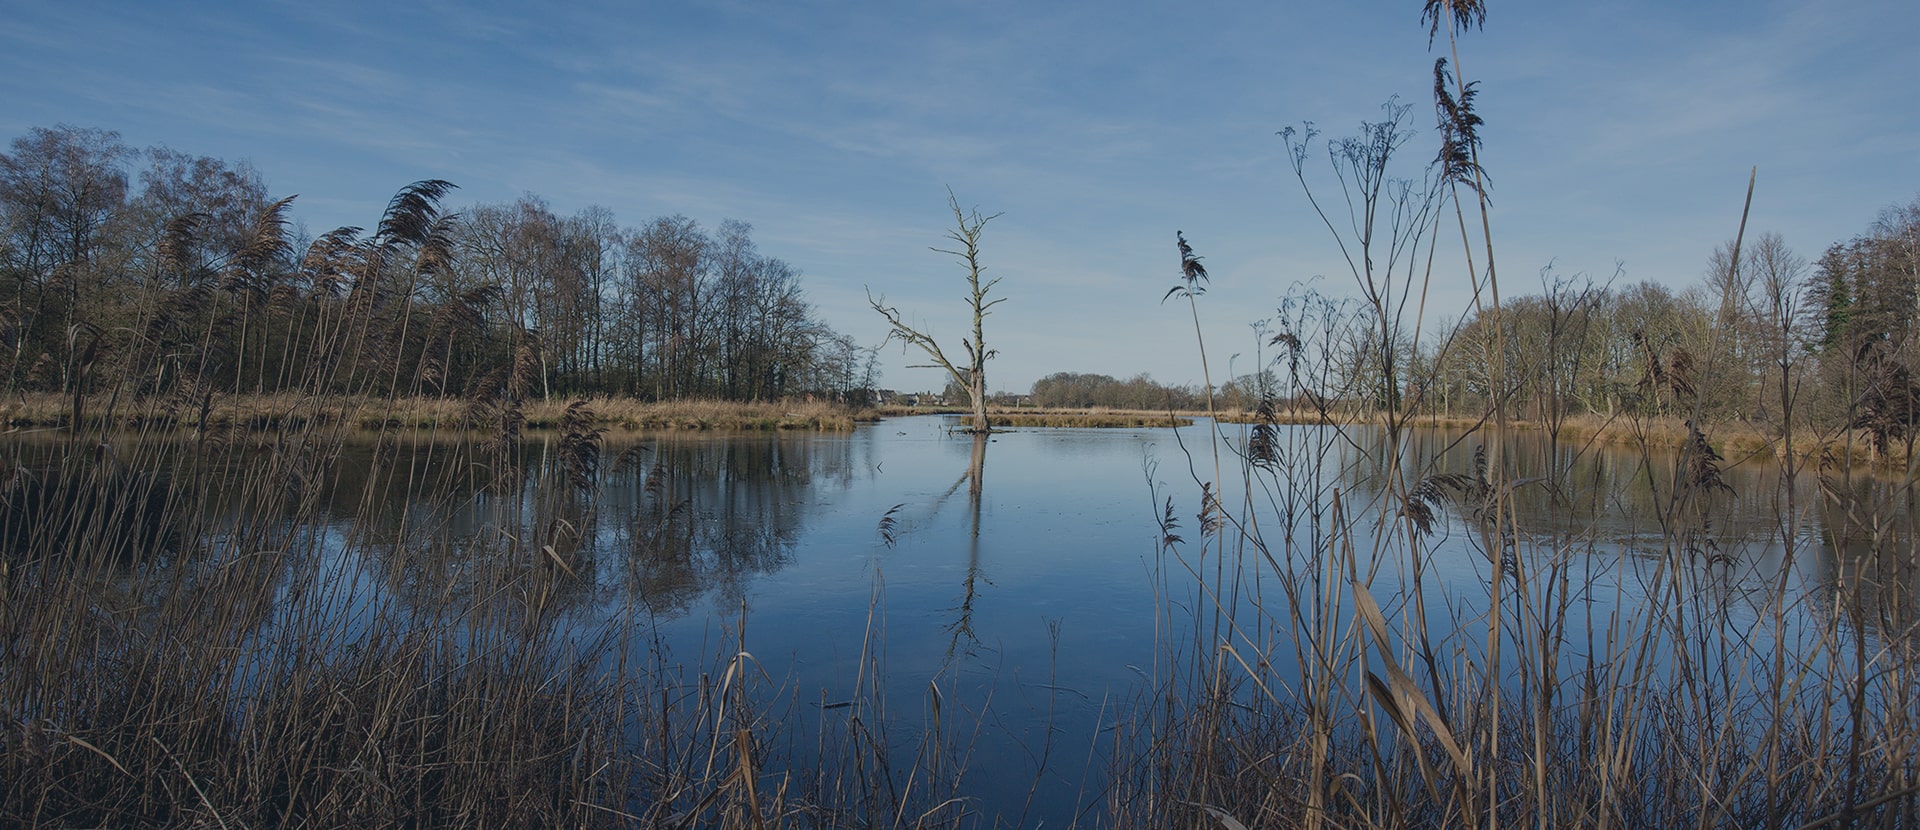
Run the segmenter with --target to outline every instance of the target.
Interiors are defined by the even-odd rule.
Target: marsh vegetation
[[[960,362],[876,297],[870,304],[964,391],[967,414],[854,423],[874,392],[871,353],[818,323],[787,264],[759,253],[743,223],[707,231],[678,216],[623,230],[602,210],[561,218],[536,199],[446,212],[447,181],[405,186],[373,224],[301,240],[250,169],[155,149],[130,197],[127,150],[110,132],[36,129],[0,157],[0,370],[14,431],[0,452],[0,823],[26,826],[262,826],[951,827],[1911,826],[1920,822],[1920,554],[1914,535],[1919,208],[1900,208],[1811,264],[1738,216],[1692,292],[1543,273],[1537,295],[1500,282],[1474,83],[1462,73],[1460,38],[1486,22],[1482,3],[1431,0],[1435,142],[1400,101],[1348,138],[1282,130],[1288,167],[1348,268],[1345,291],[1295,285],[1254,329],[1255,372],[1216,382],[1197,320],[1210,285],[1204,228],[1168,232],[1169,332],[1193,320],[1200,390],[1063,372],[1035,384],[1034,404],[1135,408],[1077,424],[986,412],[984,316],[1000,298],[981,261],[982,216],[951,201],[974,325]],[[1471,284],[1471,308],[1429,309],[1430,287],[1443,278]]]

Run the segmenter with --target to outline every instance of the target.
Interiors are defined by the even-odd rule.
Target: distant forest
[[[817,319],[792,265],[758,251],[746,223],[729,221],[709,230],[682,216],[659,217],[630,228],[599,206],[561,217],[537,196],[450,211],[441,207],[455,186],[428,180],[404,187],[369,228],[342,228],[304,239],[291,229],[292,198],[274,200],[261,174],[249,165],[159,148],[135,150],[110,131],[63,126],[31,129],[0,155],[0,375],[9,391],[99,392],[105,377],[131,379],[134,394],[274,393],[286,390],[364,394],[486,396],[510,387],[527,398],[603,392],[652,400],[700,397],[752,400],[811,394],[843,399],[872,387],[873,355]]]

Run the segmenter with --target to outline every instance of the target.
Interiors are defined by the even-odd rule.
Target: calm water
[[[917,737],[932,684],[979,725],[966,784],[981,815],[1059,827],[1098,801],[1115,718],[1154,674],[1157,619],[1176,628],[1201,601],[1179,559],[1159,556],[1157,519],[1170,501],[1189,557],[1202,537],[1198,478],[1213,478],[1205,425],[1182,429],[1027,429],[995,434],[982,449],[939,416],[888,420],[844,435],[608,436],[595,498],[574,497],[535,473],[494,488],[464,459],[432,444],[348,447],[314,541],[320,579],[290,580],[286,590],[345,598],[331,606],[341,630],[352,631],[378,602],[408,603],[484,589],[463,583],[463,563],[497,544],[503,517],[565,523],[561,556],[579,575],[558,597],[560,624],[588,636],[612,623],[642,627],[634,641],[691,666],[710,667],[741,642],[769,675],[759,683],[796,701],[801,735],[812,718],[846,717],[850,710],[810,705],[853,699],[863,648],[877,648],[897,741]],[[1668,544],[1662,526],[1688,528],[1687,584],[1736,628],[1760,617],[1771,586],[1784,579],[1795,596],[1814,596],[1846,576],[1875,544],[1912,553],[1911,504],[1896,504],[1901,521],[1872,533],[1833,519],[1849,506],[1900,497],[1882,481],[1841,482],[1824,495],[1809,476],[1789,493],[1770,462],[1727,462],[1729,492],[1712,497],[1710,518],[1663,512],[1673,457],[1593,447],[1552,449],[1539,435],[1524,435],[1500,453],[1518,480],[1522,556],[1576,538],[1578,605],[1597,614],[1641,611]],[[1351,517],[1377,517],[1383,504],[1371,432],[1347,441],[1322,428],[1283,428],[1281,449],[1295,454],[1288,473],[1245,492],[1232,454],[1225,455],[1227,512],[1240,521],[1257,521],[1277,550],[1285,513],[1305,523],[1326,513],[1335,491]],[[1486,594],[1485,541],[1453,507],[1442,507],[1423,569],[1430,588],[1467,601]],[[1421,432],[1405,443],[1403,458],[1469,476],[1479,439]],[[1378,559],[1375,589],[1391,612],[1411,570],[1403,547],[1387,546]],[[1275,602],[1270,572],[1248,551],[1237,597]],[[520,448],[529,471],[558,451],[556,439],[535,437]],[[1910,597],[1912,583],[1895,580],[1882,589]],[[1817,619],[1818,603],[1808,603],[1795,616]],[[1245,437],[1232,426],[1228,451]]]

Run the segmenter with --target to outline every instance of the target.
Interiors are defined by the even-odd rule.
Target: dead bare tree
[[[886,306],[884,296],[876,299],[868,290],[869,304],[891,324],[888,337],[921,349],[934,362],[909,368],[943,368],[954,383],[965,389],[970,399],[972,417],[969,432],[983,435],[991,430],[986,414],[987,396],[984,364],[997,353],[984,345],[983,321],[993,307],[1006,298],[988,299],[988,295],[1000,279],[983,280],[979,244],[985,225],[1001,214],[983,216],[977,209],[963,210],[950,190],[949,205],[957,225],[948,235],[958,246],[957,250],[935,248],[931,250],[957,257],[966,268],[972,321],[972,338],[961,341],[967,353],[966,365],[957,365],[948,358],[933,338],[908,324],[897,308]]]

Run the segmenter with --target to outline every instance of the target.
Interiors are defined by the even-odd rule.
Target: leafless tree
[[[961,341],[967,353],[967,363],[958,366],[946,356],[936,340],[907,323],[899,310],[886,305],[884,297],[875,298],[869,289],[868,297],[871,307],[890,324],[889,338],[920,349],[934,362],[912,368],[939,368],[946,371],[951,381],[967,391],[972,411],[971,432],[981,435],[991,430],[985,409],[988,401],[984,366],[996,353],[985,346],[983,322],[992,307],[1006,298],[987,299],[1000,278],[983,280],[984,267],[980,260],[980,241],[986,224],[1000,215],[984,216],[977,210],[963,210],[949,190],[949,204],[957,226],[947,235],[959,246],[957,250],[933,248],[937,252],[957,257],[966,269],[969,288],[969,309],[972,320],[972,337]]]

